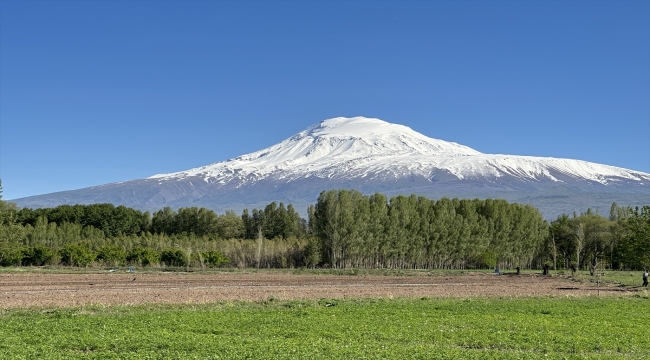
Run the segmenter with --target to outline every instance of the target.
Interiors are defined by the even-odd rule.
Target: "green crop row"
[[[258,303],[224,303],[205,305],[110,307],[94,306],[70,309],[5,310],[0,317],[0,353],[11,359],[58,358],[204,359],[448,359],[631,358],[649,358],[648,325],[650,321],[650,300],[643,296],[621,298],[545,298],[446,300],[442,299],[391,299],[280,301],[274,298]]]

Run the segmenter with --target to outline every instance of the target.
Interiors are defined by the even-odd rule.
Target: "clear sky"
[[[428,136],[460,143],[486,153],[576,158],[650,173],[650,1],[83,1],[0,1],[0,176],[7,199],[135,179],[202,166],[268,147],[322,120],[339,116],[367,116],[405,125]]]

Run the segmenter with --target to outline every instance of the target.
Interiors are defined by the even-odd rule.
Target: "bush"
[[[137,264],[141,266],[147,266],[151,265],[158,264],[160,259],[157,251],[151,248],[137,247],[129,251],[126,257],[127,262],[134,264]]]
[[[160,259],[162,263],[168,266],[177,266],[181,267],[183,266],[187,266],[189,262],[189,258],[186,252],[179,248],[173,249],[169,248],[163,250],[160,255]]]
[[[95,260],[96,256],[88,246],[80,244],[69,244],[60,250],[61,262],[65,265],[71,266],[86,267],[92,263]]]
[[[230,264],[230,259],[223,255],[220,251],[211,250],[207,251],[201,253],[203,260],[204,265],[211,267],[216,267],[220,266],[224,264]]]
[[[123,248],[116,246],[104,246],[99,249],[97,256],[97,260],[99,260],[104,264],[110,266],[117,266],[125,264],[127,255]]]
[[[201,252],[192,252],[190,256],[189,265],[191,267],[199,267],[203,268],[204,267],[203,258]]]
[[[4,248],[0,248],[0,265],[5,267],[10,266],[15,266],[20,265],[23,257],[23,249],[16,247],[8,247]]]
[[[477,260],[477,265],[482,268],[494,268],[497,264],[497,257],[495,253],[490,251],[486,252],[484,252],[479,254],[477,257],[476,262]]]
[[[52,260],[54,253],[50,248],[43,246],[37,245],[32,247],[23,249],[22,254],[22,259],[21,263],[25,266],[42,266]]]

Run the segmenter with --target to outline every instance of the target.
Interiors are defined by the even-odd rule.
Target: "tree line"
[[[41,208],[35,209],[25,208],[12,210],[10,222],[34,228],[39,221],[58,224],[76,224],[86,228],[100,231],[107,237],[127,236],[147,233],[171,235],[192,234],[199,236],[209,236],[225,239],[237,238],[254,239],[261,232],[264,237],[270,239],[277,238],[304,237],[306,230],[306,224],[290,203],[286,208],[283,203],[277,204],[273,202],[262,209],[253,209],[250,216],[247,208],[240,216],[231,211],[227,211],[222,215],[217,215],[213,210],[195,207],[173,209],[166,207],[152,214],[120,205],[106,204],[74,205],[63,205],[52,208]]]
[[[650,267],[650,206],[644,206],[640,208],[622,207],[613,202],[607,218],[589,209],[580,215],[574,214],[570,216],[563,213],[549,224],[549,234],[545,242],[543,253],[546,258],[547,265],[555,269],[589,269],[592,273],[601,268],[622,269],[641,269]]]
[[[638,269],[650,266],[650,206],[634,209],[613,204],[608,219],[589,209],[583,214],[562,215],[548,224],[535,207],[500,200],[458,199],[443,198],[435,200],[413,195],[388,197],[382,194],[364,195],[354,190],[323,191],[314,205],[308,206],[306,219],[301,218],[292,205],[272,202],[262,209],[245,210],[239,215],[230,210],[220,215],[209,209],[192,207],[175,210],[168,207],[151,213],[112,204],[68,205],[38,209],[18,208],[13,204],[2,200],[0,183],[0,266],[57,264],[83,266],[91,264],[118,266],[133,264],[144,266],[221,266],[254,267],[405,268],[423,269],[444,268],[540,268],[544,266],[555,269]]]
[[[382,268],[446,268],[491,267],[499,263],[507,267],[532,267],[538,250],[547,236],[548,227],[539,210],[529,205],[511,204],[503,200],[466,200],[442,198],[436,201],[417,195],[387,197],[382,194],[366,196],[357,191],[335,190],[321,193],[313,210],[314,230],[320,244],[322,259],[333,268],[359,267]]]

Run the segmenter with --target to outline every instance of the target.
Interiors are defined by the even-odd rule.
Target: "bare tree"
[[[553,260],[553,269],[557,271],[557,254],[558,256],[557,243],[555,238],[555,234],[552,233],[550,237],[549,238],[549,245],[551,252],[551,253]]]
[[[576,256],[576,265],[579,270],[580,268],[580,255],[583,249],[585,241],[585,232],[584,225],[581,221],[577,220],[574,225],[575,240]]]
[[[258,270],[260,268],[261,258],[261,254],[263,242],[264,237],[263,236],[261,223],[258,227],[257,246],[257,253],[256,258],[257,266]]]

